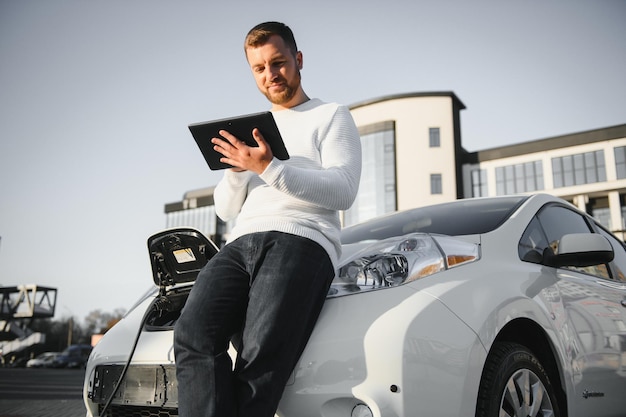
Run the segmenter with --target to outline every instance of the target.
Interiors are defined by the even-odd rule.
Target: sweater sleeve
[[[321,136],[320,145],[321,169],[304,168],[288,164],[275,158],[260,176],[265,183],[288,195],[330,210],[347,210],[352,204],[357,195],[361,171],[361,143],[357,128],[347,107],[339,106]]]
[[[247,187],[252,173],[247,171],[241,172],[226,170],[223,177],[217,185],[214,191],[214,203],[217,216],[224,221],[228,221],[234,219],[239,213],[247,195]]]

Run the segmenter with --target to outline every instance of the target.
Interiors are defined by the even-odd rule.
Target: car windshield
[[[452,236],[467,235],[487,233],[499,227],[528,197],[524,196],[509,196],[505,197],[468,199],[413,209],[395,213],[346,228],[342,230],[341,240],[344,245],[366,240],[379,240],[395,236],[418,232],[440,234]]]

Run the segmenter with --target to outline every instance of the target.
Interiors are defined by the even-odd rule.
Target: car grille
[[[102,417],[177,417],[178,413],[177,409],[164,409],[144,407],[128,406],[111,406]]]
[[[178,408],[178,388],[174,365],[133,365],[129,366],[124,378],[117,389],[116,388],[123,371],[123,365],[100,365],[95,368],[87,397],[94,403],[101,407],[108,402],[119,409],[129,410],[130,414],[124,413],[119,416],[160,416],[159,412],[165,409],[163,416],[175,415],[170,412]],[[145,415],[144,410],[155,410]],[[116,413],[110,417],[119,417]],[[157,414],[149,414],[153,412]]]

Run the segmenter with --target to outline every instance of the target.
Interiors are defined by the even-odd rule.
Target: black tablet
[[[257,127],[270,146],[274,156],[279,159],[284,160],[289,159],[289,155],[283,141],[271,112],[266,111],[264,112],[250,114],[229,118],[197,123],[189,125],[189,129],[211,170],[217,170],[229,168],[233,166],[219,161],[224,156],[213,149],[214,145],[211,141],[212,137],[221,138],[223,137],[217,133],[221,130],[226,130],[244,142],[249,146],[254,147],[258,146],[252,135],[252,130]]]

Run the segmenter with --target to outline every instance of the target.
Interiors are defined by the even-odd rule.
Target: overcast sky
[[[91,310],[128,309],[152,283],[145,239],[165,227],[164,204],[180,200],[186,191],[214,185],[222,174],[209,171],[186,126],[190,123],[264,110],[270,107],[257,90],[244,58],[242,40],[251,26],[266,20],[280,20],[291,26],[304,56],[303,85],[309,96],[349,104],[395,93],[453,91],[467,107],[461,114],[462,146],[473,151],[626,123],[626,2],[622,0],[484,1],[391,0],[385,1],[224,1],[118,0],[96,1],[60,0],[0,0],[0,286],[31,283],[58,288],[57,318],[72,316],[82,320]]]

